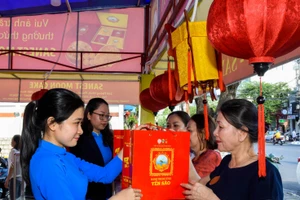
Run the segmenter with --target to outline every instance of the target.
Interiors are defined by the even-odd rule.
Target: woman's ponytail
[[[38,127],[36,118],[37,118],[38,101],[31,101],[25,108],[23,122],[23,127],[21,137],[20,161],[22,170],[22,174],[23,178],[27,184],[30,184],[29,177],[29,164],[32,156],[35,152],[38,146],[39,141],[41,138],[41,128]]]

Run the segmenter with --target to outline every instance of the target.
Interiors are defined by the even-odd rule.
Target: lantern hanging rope
[[[176,61],[177,59],[176,55],[176,51],[174,47],[173,49],[171,37],[172,32],[176,29],[171,25],[169,24],[165,24],[165,28],[168,34],[168,43],[169,47],[168,52],[168,65],[170,64],[170,60],[169,58],[172,57],[174,58],[174,64],[175,62],[173,69],[176,71],[174,72],[178,72],[178,66]],[[176,81],[177,85],[175,95],[174,97],[175,101],[182,101],[182,98],[184,98],[184,91],[180,86],[179,79],[179,75],[178,73],[174,73],[175,83]]]

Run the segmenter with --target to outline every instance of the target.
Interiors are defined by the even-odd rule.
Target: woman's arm
[[[4,184],[5,188],[8,188],[9,186],[9,182],[13,174],[13,171],[14,167],[13,162],[10,166],[9,171]]]
[[[210,175],[207,176],[199,180],[199,183],[203,184],[201,185],[206,185],[210,180]]]
[[[122,169],[122,160],[118,157],[122,157],[122,150],[119,154],[119,156],[117,156],[112,159],[108,164],[103,167],[85,161],[81,159],[76,157],[72,154],[68,152],[68,156],[72,156],[75,163],[78,167],[88,178],[89,182],[93,182],[91,181],[97,182],[106,183],[104,184],[112,183],[117,176],[121,173]]]
[[[4,185],[7,189],[9,185],[9,182],[13,174],[14,165],[15,159],[14,150],[12,149],[9,154],[9,159],[8,159],[10,163],[9,164],[8,174],[5,181]]]
[[[120,159],[121,160],[123,160],[123,147],[117,155]]]
[[[194,167],[192,162],[190,157],[189,162],[189,182],[193,182],[194,181],[196,182],[200,180],[201,178],[198,174]]]

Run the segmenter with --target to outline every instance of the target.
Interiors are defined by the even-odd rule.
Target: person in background
[[[186,112],[182,111],[175,111],[173,112],[172,112],[168,115],[166,120],[167,124],[167,126],[166,128],[171,130],[174,131],[187,131],[187,126],[190,120],[190,117]],[[189,162],[189,180],[194,180],[198,178],[199,178],[199,176],[197,172],[193,166],[192,159],[194,156],[194,155],[191,151]],[[143,124],[139,126],[134,130],[155,130],[157,127],[147,124]]]
[[[168,115],[166,120],[167,124],[166,128],[175,131],[186,131],[186,127],[188,122],[189,122],[190,117],[186,112],[182,111],[176,111],[172,112]],[[155,126],[147,124],[143,124],[135,128],[135,130],[155,130],[157,129],[157,125]]]
[[[20,159],[21,163],[23,179],[31,186],[35,199],[40,200],[45,199],[50,200],[65,199],[86,199],[88,182],[94,182],[111,183],[120,173],[122,169],[122,164],[123,150],[104,167],[99,166],[85,161],[66,151],[66,147],[74,147],[83,132],[81,126],[84,115],[84,104],[81,98],[73,92],[66,89],[61,89],[57,88],[48,90],[39,100],[30,102],[25,108],[22,133],[21,138],[21,155]],[[135,199],[140,199],[142,195],[140,190],[136,189],[128,188],[109,198],[112,200]]]
[[[279,130],[275,130],[275,135],[274,133],[273,139],[274,141],[272,142],[275,142],[281,140],[281,132]]]
[[[296,131],[294,129],[292,132],[292,140],[295,141],[297,136],[296,133]]]
[[[21,136],[19,135],[15,135],[12,137],[11,144],[12,148],[9,154],[8,161],[8,174],[5,183],[5,187],[10,189],[9,190],[10,198],[12,199],[16,199],[20,197],[21,193],[21,183],[22,181],[21,172],[19,152],[20,148],[20,140]],[[16,189],[14,192],[14,179],[16,179]],[[14,168],[16,173],[14,176]]]
[[[2,152],[2,148],[0,148],[0,167],[4,168],[8,168],[8,166],[7,159],[3,157]]]
[[[221,161],[221,157],[219,152],[218,152],[213,149],[217,149],[217,144],[215,141],[215,137],[213,133],[216,127],[215,123],[211,117],[208,118],[209,132],[209,140],[206,140],[205,137],[204,114],[194,114],[188,122],[187,129],[190,133],[190,147],[195,156],[192,160],[192,162],[196,170],[200,177],[204,177],[208,175],[219,165]]]
[[[88,103],[85,109],[84,116],[82,124],[83,133],[79,139],[75,147],[70,148],[70,152],[76,156],[89,162],[103,167],[112,159],[113,137],[112,130],[110,130],[110,126],[109,122],[111,118],[109,110],[109,105],[104,99],[100,98],[92,98]],[[86,198],[92,200],[103,200],[107,199],[112,196],[112,184],[105,184],[101,183],[91,182],[88,185],[88,189]]]
[[[187,199],[202,200],[216,200],[220,199],[241,200],[255,200],[262,199],[283,200],[283,190],[281,177],[277,168],[266,159],[266,177],[258,177],[258,157],[252,144],[258,140],[258,114],[256,106],[252,103],[244,99],[233,99],[225,102],[221,106],[217,118],[217,126],[214,133],[220,151],[226,151],[232,153],[223,158],[220,165],[209,175],[199,180],[190,181],[190,183],[181,184],[186,190],[183,192]]]
[[[174,111],[169,114],[166,120],[167,120],[167,128],[176,131],[186,131],[186,128],[188,123],[190,119],[190,117],[186,112],[182,111]]]

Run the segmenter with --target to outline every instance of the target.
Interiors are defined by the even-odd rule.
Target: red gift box
[[[162,130],[124,130],[123,147],[124,148],[123,159],[122,184],[122,188],[126,188],[130,185],[134,188],[142,189],[143,199],[146,200],[184,199],[183,193],[183,189],[179,184],[188,182],[189,164],[189,146],[190,136],[189,132],[177,132]]]

